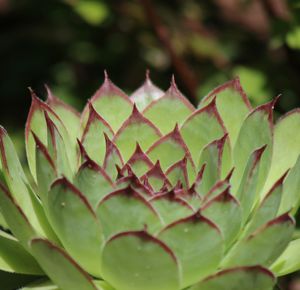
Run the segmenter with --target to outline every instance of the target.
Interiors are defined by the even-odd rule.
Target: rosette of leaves
[[[113,84],[106,75],[104,83],[90,100],[81,114],[54,96],[48,88],[48,101],[42,102],[32,91],[32,104],[27,120],[25,138],[30,177],[25,175],[7,132],[1,127],[0,140],[1,171],[0,200],[2,230],[0,234],[0,272],[12,279],[19,276],[32,277],[33,282],[23,285],[24,289],[99,290],[235,290],[272,290],[276,283],[276,278],[294,271],[300,268],[300,239],[294,239],[295,222],[292,216],[298,209],[300,198],[300,113],[296,108],[273,124],[272,114],[275,100],[253,109],[237,78],[228,82],[209,93],[196,108],[180,93],[173,80],[169,89],[165,93],[153,85],[148,76],[144,84],[129,97]]]

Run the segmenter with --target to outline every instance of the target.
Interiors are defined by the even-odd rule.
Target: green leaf
[[[282,198],[279,210],[279,213],[290,211],[291,209],[294,214],[296,213],[299,207],[300,203],[300,155],[296,163],[288,173],[288,174],[284,182],[283,187]]]
[[[111,139],[114,133],[110,126],[96,111],[90,102],[89,109],[89,117],[87,123],[85,127],[81,141],[90,157],[99,164],[102,164],[104,159],[105,153],[105,143],[104,132]]]
[[[155,126],[158,127],[163,134],[169,133],[173,129],[176,124],[180,124],[195,110],[194,108],[185,97],[181,94],[173,80],[170,87],[166,93],[161,97],[153,101],[144,109],[143,114],[144,116],[154,123]]]
[[[22,288],[22,290],[60,290],[57,286],[50,281],[38,281],[33,283],[32,283],[28,285],[27,286]]]
[[[300,110],[296,109],[288,113],[279,120],[276,124],[274,128],[274,141],[272,161],[271,167],[265,187],[265,190],[269,190],[273,183],[287,170],[291,168],[295,165],[300,153],[300,135],[295,128],[299,128],[300,124]]]
[[[241,267],[229,269],[226,269],[214,275],[207,278],[203,281],[190,288],[190,290],[234,290],[238,289],[249,290],[272,290],[275,283],[275,278],[272,273],[268,270],[260,266],[255,266],[251,267]]]
[[[153,167],[154,164],[152,162],[149,158],[143,151],[137,142],[136,147],[136,148],[134,152],[127,162],[126,165],[129,165],[132,170],[135,174],[136,176],[140,177],[145,174],[148,170]]]
[[[35,260],[21,245],[14,237],[0,230],[0,269],[3,271],[25,274],[39,275],[43,274],[43,272]]]
[[[257,191],[260,193],[265,182],[271,163],[273,140],[273,136],[272,113],[274,104],[276,100],[260,106],[253,110],[246,118],[242,125],[235,145],[233,151],[233,155],[235,170],[232,178],[233,192],[235,193],[239,185],[246,167],[247,165],[248,158],[254,150],[263,146],[267,145],[267,146],[260,162],[260,170],[257,185]]]
[[[173,131],[166,135],[161,138],[157,141],[148,149],[147,154],[152,161],[155,162],[159,161],[161,166],[164,171],[166,170],[176,162],[182,159],[186,156],[187,158],[187,166],[189,178],[190,181],[193,182],[195,175],[195,166],[191,157],[189,150],[184,142],[179,130],[178,126],[176,125]]]
[[[220,262],[223,255],[223,239],[220,231],[211,221],[205,218],[198,213],[180,220],[176,221],[165,228],[159,233],[158,238],[167,244],[174,253],[178,260],[182,274],[181,288],[184,288],[193,284],[210,273],[216,270]]]
[[[283,182],[286,175],[285,173],[273,186],[267,194],[254,212],[252,217],[247,226],[245,230],[245,235],[248,235],[252,233],[261,226],[267,222],[275,218],[278,212],[282,197]]]
[[[259,173],[262,169],[260,165],[261,164],[262,156],[267,146],[263,146],[252,153],[249,158],[243,175],[236,193],[235,194],[240,202],[243,210],[243,222],[245,222],[252,210],[256,203],[259,199],[258,188],[257,189],[258,183]]]
[[[251,109],[251,106],[247,97],[241,86],[240,82],[238,78],[231,80],[216,88],[205,97],[201,101],[199,105],[200,109],[208,104],[216,97],[216,106],[219,113],[222,119],[229,134],[231,143],[233,145],[235,144],[241,125]]]
[[[115,132],[119,129],[122,123],[127,119],[131,112],[133,104],[126,94],[113,84],[105,72],[105,78],[104,82],[100,88],[96,92],[90,101],[92,105],[95,109],[98,114],[108,123]],[[88,105],[84,110],[82,116],[82,123],[85,127],[88,117]]]
[[[109,193],[114,190],[114,185],[110,178],[102,168],[97,164],[90,159],[82,164],[74,180],[74,184],[83,194],[95,210],[100,200]]]
[[[128,118],[122,125],[115,135],[113,141],[116,145],[120,151],[125,161],[127,161],[134,152],[135,147],[137,142],[145,152],[154,142],[162,136],[160,132],[154,124],[146,118],[140,113],[135,105],[134,105],[132,113]]]
[[[99,263],[100,259],[102,241],[103,241],[101,228],[95,213],[92,208],[87,199],[82,193],[65,178],[57,179],[52,186],[48,196],[49,214],[50,221],[61,241],[64,247],[76,260],[84,269],[96,276],[100,276],[100,267]]]
[[[229,149],[225,145],[228,140],[228,136],[226,133],[221,139],[215,140],[210,143],[204,147],[200,156],[199,164],[198,168],[201,168],[205,163],[206,165],[201,184],[199,186],[199,190],[202,194],[206,194],[212,187],[217,181],[221,179],[223,163],[227,161],[224,159],[228,159],[228,155],[230,151],[226,150]]]
[[[146,74],[146,79],[143,85],[136,90],[130,97],[136,105],[139,110],[143,110],[153,101],[163,96],[164,92],[152,83],[152,82],[149,76],[149,71],[147,71]]]
[[[174,164],[166,171],[166,175],[169,181],[171,182],[172,186],[174,186],[179,182],[180,182],[184,189],[189,187],[188,173],[187,168],[187,158],[185,155],[184,158],[181,160],[180,160]]]
[[[44,239],[36,238],[31,241],[30,246],[35,257],[43,269],[47,274],[52,281],[61,289],[86,290],[97,290],[96,286],[93,284],[92,280],[85,271],[80,268],[80,267],[65,251],[53,244],[49,241]]]
[[[295,222],[287,213],[272,220],[261,227],[256,231],[236,244],[230,251],[222,263],[222,267],[226,267],[259,265],[270,266],[286,248],[292,237],[295,226]]]
[[[167,225],[180,219],[190,215],[194,213],[194,210],[185,199],[180,196],[176,195],[176,193],[173,189],[168,192],[158,193],[151,198],[150,201],[153,206],[159,214],[164,224]]]
[[[226,249],[230,246],[235,239],[241,228],[242,222],[242,211],[239,203],[230,193],[230,189],[228,186],[224,191],[204,205],[201,209],[201,213],[206,217],[216,224],[221,231],[223,235],[225,243]]]
[[[75,145],[76,147],[76,140],[78,137],[80,125],[80,114],[72,107],[65,103],[61,100],[54,96],[52,92],[48,86],[46,85],[47,94],[48,94],[46,102],[49,106],[57,115],[65,126],[70,136],[71,141],[74,147]]]
[[[104,134],[105,138],[106,146],[106,151],[104,160],[103,164],[103,168],[108,175],[111,179],[114,182],[118,175],[117,165],[121,168],[123,167],[124,163],[123,158],[119,150],[116,145],[112,142],[106,134]]]
[[[0,206],[1,212],[5,218],[5,219],[11,230],[14,235],[27,250],[28,248],[28,241],[37,236],[38,235],[25,214],[14,198],[6,187],[0,182]]]
[[[191,153],[193,159],[196,164],[198,164],[199,158],[202,151],[205,146],[215,140],[222,137],[226,132],[219,114],[216,107],[215,98],[206,106],[196,111],[186,119],[180,130],[185,143],[186,143]]]
[[[164,186],[171,187],[171,184],[164,172],[163,172],[161,168],[160,161],[158,160],[152,167],[149,171],[148,171],[141,177],[141,181],[146,182],[147,182],[147,185],[156,192],[160,191]]]
[[[114,235],[126,231],[142,230],[145,226],[150,233],[156,233],[162,226],[159,216],[150,203],[139,193],[129,186],[129,187],[115,191],[106,196],[99,204],[97,210],[97,215],[102,225],[105,237],[109,238]]]
[[[104,279],[117,289],[128,290],[154,290],[179,290],[179,273],[177,260],[172,251],[161,241],[151,236],[145,232],[126,232],[116,235],[107,242],[103,250],[102,263],[103,275]]]
[[[54,161],[58,176],[64,175],[65,176],[72,180],[74,175],[74,167],[72,168],[70,159],[67,153],[69,149],[58,129],[54,122],[50,118],[47,112],[45,112],[45,118],[46,120],[48,140],[47,145],[48,151],[53,161]]]
[[[281,276],[289,274],[293,272],[295,272],[300,269],[300,255],[299,257],[300,249],[300,239],[298,239],[290,242],[290,243],[283,253],[281,255],[274,263],[271,267],[272,271],[277,275],[275,276]]]

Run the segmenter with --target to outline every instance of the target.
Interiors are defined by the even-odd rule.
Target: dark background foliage
[[[151,69],[151,76],[155,83],[166,90],[173,72],[179,87],[188,98],[195,104],[213,87],[237,75],[239,76],[253,104],[257,105],[267,101],[279,94],[283,94],[276,108],[277,116],[300,104],[300,1],[292,0],[215,0],[207,1],[185,0],[133,0],[129,1],[113,0],[52,0],[45,1],[23,0],[0,0],[0,121],[15,137],[15,141],[22,151],[22,132],[30,104],[30,97],[27,87],[31,86],[41,98],[45,97],[44,83],[48,83],[56,95],[80,109],[87,98],[91,96],[103,80],[103,70],[107,69],[113,81],[129,94],[143,82],[146,68]],[[283,281],[282,289],[300,290],[296,274]]]

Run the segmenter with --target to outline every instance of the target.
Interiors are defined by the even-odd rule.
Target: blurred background
[[[279,94],[283,94],[276,108],[277,116],[295,107],[300,105],[300,0],[215,0],[207,1],[185,0],[160,1],[148,0],[105,0],[57,0],[45,1],[23,0],[0,0],[0,123],[6,127],[14,138],[21,155],[23,150],[23,130],[31,99],[27,87],[31,86],[41,98],[45,98],[44,82],[49,85],[57,96],[79,109],[103,81],[103,70],[107,69],[112,80],[127,93],[131,93],[143,82],[146,68],[150,69],[152,80],[163,89],[167,89],[173,72],[182,92],[195,104],[213,88],[235,76],[239,77],[254,106],[263,103]],[[299,290],[298,274],[287,277],[278,288],[286,290]]]

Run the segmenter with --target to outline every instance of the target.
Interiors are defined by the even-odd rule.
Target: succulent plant
[[[300,111],[296,109],[281,118],[273,125],[273,110],[276,100],[253,109],[237,78],[218,87],[204,97],[196,109],[180,92],[173,79],[170,87],[165,93],[155,86],[147,76],[145,83],[129,97],[113,84],[105,74],[104,83],[89,101],[81,114],[54,96],[48,87],[48,100],[44,103],[32,92],[32,101],[25,132],[27,158],[31,175],[25,174],[7,132],[1,127],[0,134],[1,176],[0,191],[1,226],[0,239],[0,267],[2,275],[17,273],[35,280],[21,289],[102,290],[236,290],[272,290],[278,277],[300,269],[300,239],[294,238],[295,222],[292,216],[297,211],[300,201],[300,132]],[[11,274],[8,279],[18,278]]]

